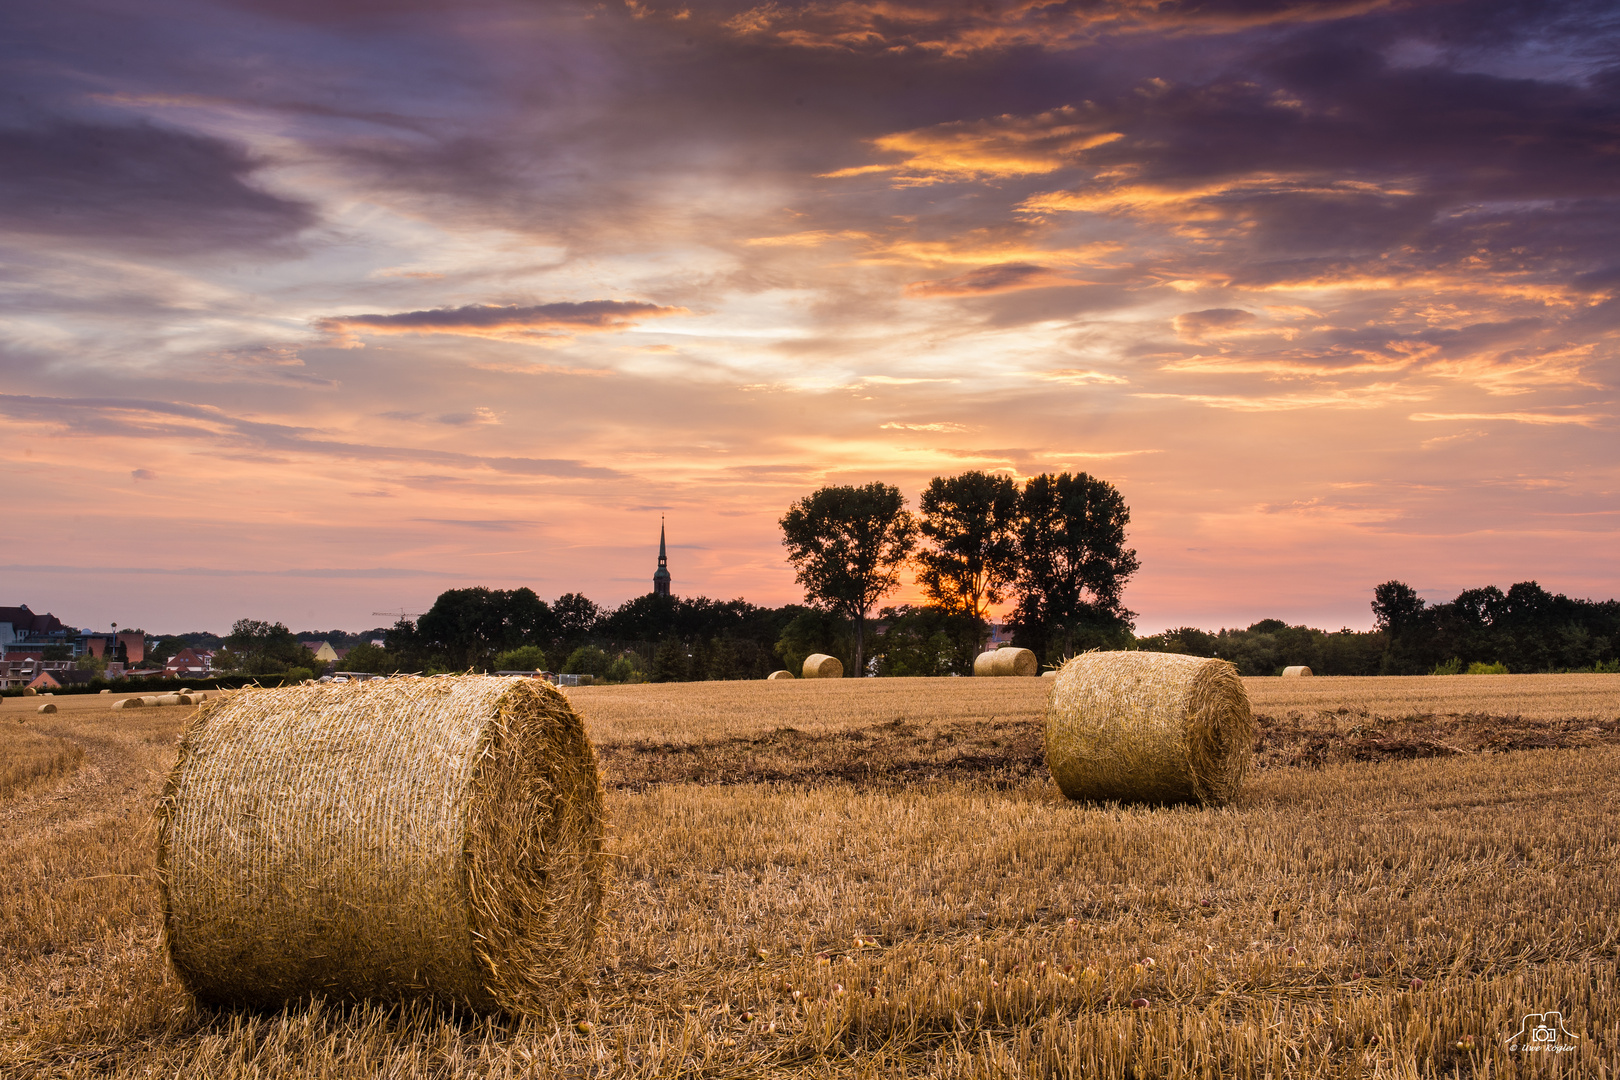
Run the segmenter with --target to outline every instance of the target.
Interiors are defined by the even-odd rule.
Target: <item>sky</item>
[[[913,507],[929,478],[976,469],[1018,476],[1083,470],[1121,489],[1142,568],[1124,594],[1140,632],[1260,620],[1367,629],[1372,587],[1399,578],[1431,600],[1528,579],[1578,598],[1620,596],[1620,11],[1612,3],[1386,0],[853,0],[571,3],[566,0],[63,0],[0,7],[0,604],[26,604],[78,626],[222,631],[240,617],[358,630],[424,611],[445,588],[530,586],[545,600],[576,590],[609,607],[649,591],[662,518],[676,593],[775,605],[801,601],[776,523],[791,503],[824,484],[896,484]]]

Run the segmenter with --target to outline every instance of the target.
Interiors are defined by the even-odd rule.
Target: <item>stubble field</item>
[[[0,1075],[25,1077],[922,1076],[1254,1077],[1620,1075],[1620,782],[1620,676],[1460,676],[1454,678],[1245,680],[1262,728],[1256,768],[1237,806],[1216,811],[1067,804],[1041,764],[1039,714],[1049,683],[1042,680],[865,680],[602,687],[569,691],[600,749],[613,823],[613,913],[589,985],[557,1016],[512,1023],[390,1008],[301,1008],[265,1015],[196,1010],[166,972],[160,951],[149,814],[189,708],[112,712],[108,700],[61,698],[55,716],[11,699],[0,710]],[[1559,1010],[1571,1035],[1564,1053],[1517,1053],[1507,1046],[1526,1014]]]

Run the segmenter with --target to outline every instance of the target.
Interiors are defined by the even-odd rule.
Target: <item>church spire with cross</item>
[[[661,516],[659,553],[657,563],[657,568],[653,576],[653,594],[660,596],[671,596],[671,576],[667,566],[667,559],[664,524]]]

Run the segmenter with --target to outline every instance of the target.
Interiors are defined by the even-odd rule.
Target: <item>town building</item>
[[[212,650],[199,650],[187,647],[182,649],[164,665],[162,675],[166,678],[202,677],[211,673],[214,654]]]
[[[51,691],[71,686],[88,684],[101,676],[97,671],[69,667],[64,669],[43,670],[26,685],[38,691]]]
[[[48,647],[57,646],[74,646],[78,631],[65,625],[50,613],[36,614],[24,604],[14,607],[0,607],[0,657],[15,652],[39,652]]]
[[[312,652],[317,663],[328,665],[335,663],[343,658],[350,651],[346,648],[341,650],[334,649],[328,641],[300,641],[300,645]]]

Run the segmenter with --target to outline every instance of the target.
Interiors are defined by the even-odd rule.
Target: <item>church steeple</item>
[[[661,596],[671,596],[671,576],[667,566],[667,559],[664,523],[661,516],[659,553],[657,564],[657,568],[653,576],[653,594]]]

